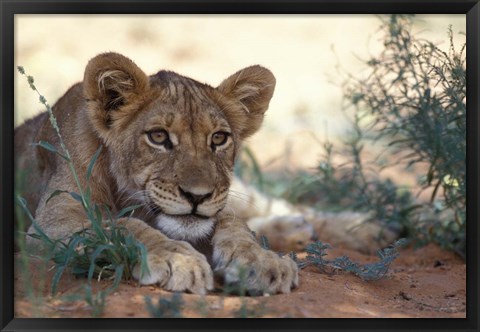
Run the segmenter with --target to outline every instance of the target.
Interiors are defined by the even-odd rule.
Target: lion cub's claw
[[[222,261],[218,262],[215,271],[216,275],[220,275],[226,285],[244,287],[250,296],[255,296],[267,294],[286,293],[290,293],[291,289],[298,287],[298,269],[296,264],[290,257],[286,256],[280,257],[272,251],[260,249],[250,253],[241,253],[237,255],[232,255],[232,259],[228,262]]]
[[[206,294],[207,290],[213,290],[213,272],[204,255],[200,254],[188,243],[181,241],[168,241],[168,243],[160,248],[156,248],[147,254],[148,271],[141,275],[141,264],[138,262],[133,271],[133,277],[143,285],[157,284],[164,289],[172,291],[187,291],[198,294]]]

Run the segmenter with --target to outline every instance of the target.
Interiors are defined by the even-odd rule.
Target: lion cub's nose
[[[179,187],[179,191],[181,195],[187,199],[192,205],[196,206],[200,204],[211,197],[212,197],[212,192],[211,192],[204,194],[196,194],[183,189],[182,187]]]

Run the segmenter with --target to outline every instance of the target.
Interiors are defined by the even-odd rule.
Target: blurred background
[[[342,109],[342,70],[360,76],[367,70],[364,62],[383,47],[383,42],[378,35],[380,20],[373,15],[295,15],[289,16],[241,15],[150,15],[17,15],[15,22],[15,65],[22,65],[35,79],[38,88],[52,105],[73,84],[83,79],[84,68],[89,59],[101,52],[114,51],[128,56],[148,74],[153,74],[162,69],[168,69],[214,86],[239,69],[254,64],[260,64],[270,69],[277,78],[277,86],[262,130],[250,139],[249,144],[260,164],[266,167],[313,167],[317,161],[320,147],[318,142],[327,136],[334,141],[344,135],[349,122]],[[451,24],[456,32],[465,31],[465,15],[420,15],[415,17],[413,30],[447,50],[447,28]],[[43,110],[27,83],[16,75],[15,90],[15,125]]]
[[[84,69],[89,59],[102,52],[115,51],[131,58],[149,75],[165,68],[215,86],[242,67],[259,64],[270,69],[277,78],[276,89],[262,129],[248,141],[236,173],[272,195],[321,209],[372,211],[375,218],[390,224],[401,224],[407,236],[425,241],[434,241],[460,254],[464,253],[465,215],[465,49],[466,15],[377,16],[373,15],[51,15],[15,15],[15,64],[34,77],[36,86],[52,105],[71,85],[82,80]],[[15,125],[44,110],[23,77],[15,75]]]

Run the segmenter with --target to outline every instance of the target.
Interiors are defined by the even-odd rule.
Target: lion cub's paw
[[[223,278],[224,283],[228,285],[237,285],[246,289],[249,295],[256,295],[282,293],[290,293],[291,289],[298,286],[298,269],[296,264],[290,257],[286,256],[280,257],[275,253],[269,250],[265,250],[258,246],[247,250],[237,250],[232,253],[216,251],[214,254],[215,268],[215,274]]]
[[[133,277],[143,285],[154,284],[159,284],[162,288],[172,291],[188,291],[199,294],[205,294],[207,290],[213,290],[213,272],[205,257],[197,251],[187,242],[170,240],[160,244],[159,246],[149,250],[147,258],[148,270],[141,276],[141,264],[138,262],[133,271]]]

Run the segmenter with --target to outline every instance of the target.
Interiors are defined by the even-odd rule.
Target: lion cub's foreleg
[[[207,290],[213,289],[213,275],[212,270],[205,256],[193,248],[188,242],[175,240],[170,239],[160,232],[140,220],[125,220],[124,225],[137,240],[144,244],[148,251],[147,258],[148,271],[142,274],[140,262],[133,268],[133,277],[142,284],[157,284],[164,289],[174,291],[188,291],[199,294],[205,294]]]
[[[298,270],[296,265],[290,257],[286,256],[280,257],[272,251],[263,249],[257,242],[245,222],[230,216],[222,215],[217,218],[219,218],[212,241],[213,249],[213,265],[216,274],[220,274],[223,278],[225,283],[229,284],[233,284],[241,282],[242,268],[245,279],[246,287],[250,294],[254,294],[265,293],[272,294],[280,292],[285,293],[289,293],[291,289],[298,286]]]
[[[117,226],[124,227],[140,242],[144,244],[148,252],[147,257],[148,271],[142,272],[140,262],[133,269],[133,276],[141,284],[159,284],[162,288],[173,291],[188,291],[200,294],[204,294],[213,288],[213,272],[205,256],[197,251],[187,242],[170,239],[158,230],[153,228],[142,220],[134,218],[121,218],[116,221]],[[52,239],[66,239],[74,233],[90,226],[90,221],[86,219],[84,213],[78,203],[71,198],[66,196],[62,198],[58,196],[53,198],[48,205],[49,209],[43,208],[39,209],[37,215],[37,222],[44,232]],[[34,252],[41,250],[42,243],[31,237],[27,237],[27,247],[29,251]],[[28,233],[35,233],[35,229],[31,226]],[[104,227],[108,227],[110,222],[104,221]],[[44,195],[42,201],[43,205],[48,196]]]

